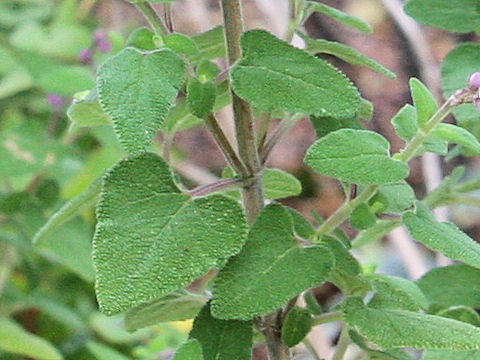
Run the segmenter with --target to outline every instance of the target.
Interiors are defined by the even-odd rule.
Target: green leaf
[[[360,230],[366,229],[372,226],[376,223],[377,218],[368,205],[364,203],[356,207],[352,212],[350,216],[350,222],[352,226]]]
[[[306,40],[307,46],[307,51],[313,54],[317,54],[319,53],[332,55],[337,57],[350,64],[361,66],[365,66],[386,76],[392,79],[396,79],[396,75],[391,71],[379,63],[349,46],[335,41],[329,41],[322,39],[312,39],[306,36],[301,37]]]
[[[423,309],[427,309],[428,305],[427,299],[418,286],[413,282],[403,278],[378,274],[365,274],[364,276],[371,284],[376,293],[367,306],[374,308],[381,309],[383,308],[390,309],[417,311]]]
[[[26,331],[15,322],[5,317],[0,317],[0,350],[10,353],[12,353],[34,358],[40,360],[62,360],[63,358],[61,354],[47,341],[37,336]]]
[[[283,343],[289,347],[292,347],[300,343],[310,331],[313,325],[313,320],[312,313],[308,310],[303,308],[297,307],[293,307],[287,314],[284,321],[282,328],[281,338]]]
[[[201,345],[199,341],[195,339],[191,339],[182,345],[176,352],[172,360],[204,360],[202,349]]]
[[[174,183],[170,169],[162,159],[152,153],[146,153],[136,157],[123,160],[110,171],[104,179],[101,199],[97,209],[97,224],[95,236],[93,257],[97,275],[96,280],[96,291],[100,307],[106,314],[114,314],[155,299],[187,285],[195,279],[205,274],[208,270],[220,268],[229,257],[239,252],[246,239],[247,227],[243,211],[237,202],[220,195],[215,195],[192,199],[190,195],[182,193]]]
[[[477,71],[480,67],[480,59],[477,54],[480,50],[480,44],[476,43],[466,42],[460,44],[451,51],[445,58],[442,64],[442,80],[444,96],[447,98],[459,89],[466,88],[468,80],[471,74]]]
[[[201,311],[195,320],[191,331],[189,337],[198,340],[202,347],[204,360],[250,360],[252,348],[252,321],[226,320],[215,319],[210,312],[210,306],[208,303]]]
[[[67,111],[67,115],[70,121],[79,126],[93,127],[94,126],[110,125],[112,122],[109,116],[102,109],[98,100],[97,90],[95,89],[90,91],[80,98],[75,98]]]
[[[392,118],[391,122],[394,127],[396,132],[400,138],[406,141],[410,141],[414,137],[418,130],[417,112],[414,106],[407,104],[399,110],[399,112]]]
[[[478,327],[480,326],[480,316],[473,308],[464,306],[454,306],[440,311],[435,314],[438,316],[445,317],[464,322],[471,324]]]
[[[126,45],[129,46],[144,50],[153,50],[157,48],[153,40],[154,35],[156,35],[152,31],[145,27],[143,27],[135,30],[131,33],[127,40]]]
[[[406,209],[414,205],[416,198],[414,191],[410,185],[403,181],[403,182],[394,183],[381,185],[376,195],[371,199],[369,203],[372,208],[374,208],[377,201],[382,203],[381,212],[396,214],[401,214]]]
[[[205,305],[207,298],[203,296],[194,294],[182,289],[173,292],[165,296],[147,303],[138,306],[128,311],[125,316],[125,326],[128,331],[134,331],[138,329],[159,323],[174,321],[181,321],[193,318],[197,315],[201,308]]]
[[[292,175],[282,170],[278,169],[266,168],[263,173],[263,180],[264,184],[265,196],[268,199],[278,199],[290,197],[298,195],[301,193],[302,189],[300,181]]]
[[[86,344],[87,349],[94,355],[96,359],[101,360],[129,360],[128,357],[120,353],[112,348],[97,342],[91,341]]]
[[[401,180],[408,176],[409,170],[407,165],[397,160],[393,159],[389,156],[389,143],[385,138],[378,134],[371,131],[364,130],[342,129],[331,133],[317,141],[310,148],[305,159],[306,163],[315,171],[321,174],[337,178],[343,181],[360,184],[380,184],[393,182]]]
[[[410,211],[404,213],[403,220],[411,235],[414,239],[422,243],[430,249],[441,252],[445,255],[455,260],[459,260],[469,265],[476,267],[480,267],[480,245],[461,231],[452,223],[440,223],[436,221],[431,212],[418,202],[416,212]]]
[[[310,239],[315,233],[315,229],[313,227],[305,217],[299,212],[291,208],[287,208],[287,209],[292,217],[294,225],[294,230],[296,234],[306,239]]]
[[[133,48],[127,48],[108,60],[99,68],[97,78],[100,104],[104,110],[112,119],[116,133],[120,141],[127,151],[132,154],[144,151],[150,144],[152,139],[163,123],[184,81],[185,73],[185,64],[182,59],[170,50],[165,50],[143,53]]]
[[[353,330],[349,330],[348,334],[354,344],[355,343],[357,345],[368,354],[369,358],[375,360],[411,360],[413,359],[402,350],[398,349],[392,349],[384,351],[373,349],[367,343],[366,339],[359,334]]]
[[[470,351],[452,351],[432,350],[428,350],[424,352],[422,360],[447,360],[445,359],[452,360],[480,360],[480,351],[476,350]]]
[[[415,78],[411,78],[409,82],[413,102],[417,111],[417,121],[421,129],[427,122],[436,112],[438,108],[437,102],[432,94],[425,86],[422,82]]]
[[[293,222],[291,216],[285,208],[279,205],[270,205],[263,210],[251,229],[248,239],[240,254],[230,259],[226,266],[219,273],[213,287],[212,313],[217,317],[227,319],[249,319],[254,316],[268,313],[280,307],[291,298],[306,289],[322,284],[335,263],[329,250],[322,246],[299,247],[293,231]],[[275,289],[275,291],[265,291],[265,289]],[[302,273],[301,278],[295,275]]]
[[[480,270],[463,264],[434,268],[417,281],[417,283],[431,304],[436,304],[447,307],[462,305],[476,308],[480,308]]]
[[[133,345],[143,340],[144,341],[151,336],[151,332],[147,329],[138,331],[134,333],[130,333],[125,330],[122,323],[122,316],[113,317],[109,317],[99,312],[92,312],[89,317],[89,326],[95,333],[97,335],[105,341],[109,343],[123,345]]]
[[[187,88],[187,98],[189,105],[190,110],[193,115],[199,118],[204,118],[211,114],[213,110],[215,104],[216,96],[216,87],[215,83],[211,81],[203,83],[199,80],[195,78],[189,80]]]
[[[50,217],[47,223],[37,232],[32,241],[33,244],[40,245],[47,237],[49,235],[65,223],[77,215],[80,210],[86,206],[92,205],[99,196],[101,187],[101,182],[99,178],[91,184],[84,192],[66,203]]]
[[[328,16],[348,26],[356,29],[365,33],[372,33],[373,31],[371,26],[366,22],[358,17],[347,14],[337,9],[331,7],[319,2],[307,1],[306,4],[306,9],[308,13],[314,12],[318,12]]]
[[[359,248],[384,236],[394,229],[399,226],[399,222],[388,220],[378,220],[375,226],[368,229],[360,232],[353,242],[353,248]]]
[[[168,35],[163,38],[164,44],[166,47],[176,52],[191,56],[199,54],[199,49],[196,43],[193,39],[186,35],[179,33],[173,33]]]
[[[196,68],[196,73],[198,78],[202,80],[208,81],[213,80],[221,73],[221,69],[214,62],[207,60],[202,60],[204,61],[200,62]]]
[[[323,313],[323,310],[321,305],[319,304],[317,299],[314,294],[310,291],[306,291],[305,293],[304,291],[304,299],[307,309],[314,315],[319,315]]]
[[[441,123],[436,126],[433,131],[433,135],[437,137],[450,143],[459,144],[464,146],[472,151],[474,153],[471,155],[476,155],[480,154],[480,143],[473,134],[463,128],[453,125],[454,124]]]
[[[399,310],[371,309],[365,306],[359,297],[346,299],[344,306],[346,323],[370,341],[383,348],[391,348],[408,347],[416,349],[474,350],[480,348],[480,329],[469,324],[450,319],[407,311]]]
[[[331,117],[327,117],[311,116],[310,119],[312,123],[316,133],[316,137],[320,138],[325,136],[332,132],[345,128],[356,129],[364,129],[356,117],[339,118]]]
[[[200,53],[190,59],[193,61],[211,60],[222,57],[226,57],[226,50],[224,34],[223,26],[218,26],[208,31],[198,35],[194,36],[193,39],[196,43]]]
[[[419,22],[423,24],[444,29],[453,32],[464,33],[480,29],[480,19],[478,15],[478,2],[475,0],[409,0],[405,6],[405,12]]]
[[[281,109],[293,113],[297,112],[315,115],[341,117],[346,117],[356,114],[360,105],[360,97],[358,91],[343,74],[326,62],[290,45],[264,30],[253,30],[243,34],[241,41],[243,57],[234,67],[231,72],[232,86],[237,94],[248,101],[254,106],[265,111],[272,111]]]

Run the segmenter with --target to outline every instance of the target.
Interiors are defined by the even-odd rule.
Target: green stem
[[[316,238],[320,241],[322,236],[327,235],[337,228],[340,225],[349,217],[352,212],[358,205],[367,201],[376,193],[378,189],[378,185],[370,185],[354,199],[347,201],[334,212],[317,230],[316,234]]]
[[[337,311],[335,312],[326,313],[316,316],[314,319],[314,326],[316,326],[331,322],[337,321],[341,321],[343,318],[343,312]]]
[[[467,90],[461,90],[458,92],[451,96],[437,111],[427,122],[422,128],[419,128],[415,136],[410,141],[406,147],[399,153],[395,155],[397,159],[407,163],[413,158],[423,143],[428,137],[433,129],[447,116],[450,114],[453,109],[461,103],[463,99],[471,94]]]
[[[296,125],[298,121],[305,116],[302,114],[296,114],[282,119],[275,131],[267,141],[261,152],[262,163],[265,163],[274,147],[278,144],[283,137]]]
[[[210,114],[209,116],[205,118],[205,123],[210,132],[211,133],[226,159],[229,165],[239,174],[246,179],[250,175],[246,167],[237,154],[230,143],[214,115]]]
[[[217,191],[223,190],[229,188],[235,187],[242,183],[242,180],[237,178],[231,178],[227,179],[222,179],[216,182],[198,187],[188,192],[195,197],[204,196]]]
[[[134,4],[141,13],[142,13],[154,30],[157,35],[165,35],[169,33],[169,32],[163,21],[159,16],[156,11],[150,3],[141,1]]]
[[[454,191],[457,192],[463,193],[472,191],[480,189],[480,178],[469,181],[463,182],[454,186]]]
[[[3,241],[0,245],[1,260],[0,263],[0,298],[7,283],[14,264],[14,260],[15,252],[13,247]]]
[[[302,341],[305,346],[313,358],[315,360],[322,360],[318,354],[310,341],[306,336],[303,341]]]
[[[173,32],[174,30],[173,20],[172,15],[172,4],[168,3],[164,3],[163,6],[164,17],[166,26],[169,32]]]
[[[332,360],[341,360],[345,357],[346,351],[350,342],[350,339],[348,333],[348,329],[346,325],[345,324],[341,332],[340,337],[338,341],[336,350],[332,358]]]

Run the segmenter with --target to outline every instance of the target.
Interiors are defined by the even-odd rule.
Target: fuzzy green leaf
[[[211,114],[213,110],[215,104],[216,96],[216,87],[215,83],[211,81],[204,83],[193,77],[188,83],[187,90],[187,98],[189,105],[190,110],[193,115],[199,118],[204,118]]]
[[[433,95],[426,87],[422,82],[415,78],[411,78],[409,83],[413,102],[417,111],[417,121],[419,126],[422,127],[426,124],[429,119],[434,115],[438,108],[438,104]]]
[[[380,186],[378,192],[369,202],[372,208],[376,206],[376,202],[382,203],[380,212],[399,214],[403,213],[404,210],[414,205],[416,199],[414,191],[411,186],[404,182],[400,182],[396,183],[386,184]]]
[[[408,347],[416,349],[474,350],[480,348],[480,328],[458,321],[441,317],[400,310],[371,309],[365,306],[360,298],[356,297],[347,299],[344,305],[346,323],[370,341],[385,349],[404,347]]]
[[[137,29],[131,33],[127,40],[126,46],[129,46],[144,50],[153,50],[157,48],[152,38],[156,35],[151,30],[145,27]]]
[[[128,311],[125,316],[125,326],[128,331],[134,331],[138,329],[159,323],[174,321],[181,321],[194,318],[207,301],[206,297],[187,292],[188,291],[182,289],[173,292],[165,296],[147,303],[138,306]]]
[[[472,155],[480,155],[480,143],[473,134],[463,128],[457,126],[452,124],[442,123],[437,125],[433,131],[433,135],[441,139],[450,143],[462,145],[472,151]]]
[[[360,230],[366,229],[372,226],[376,223],[376,217],[368,205],[364,203],[356,207],[351,213],[350,218],[351,225]]]
[[[219,272],[213,288],[212,312],[216,317],[228,319],[249,319],[254,316],[268,313],[280,307],[295,295],[306,289],[322,284],[326,279],[334,264],[334,260],[329,250],[322,246],[299,247],[293,231],[293,222],[291,216],[285,208],[279,205],[272,205],[265,208],[261,213],[251,229],[248,239],[240,254],[230,259],[226,266]],[[297,276],[301,272],[301,277]]]
[[[108,60],[99,68],[97,78],[100,104],[104,110],[112,119],[117,136],[127,152],[133,154],[141,152],[148,148],[153,138],[162,125],[170,108],[173,104],[179,90],[184,81],[185,73],[185,62],[171,50],[163,50],[143,53],[134,48],[127,48]]]
[[[413,238],[433,250],[442,252],[445,255],[455,260],[459,260],[469,265],[476,267],[480,267],[480,245],[473,240],[451,223],[440,223],[436,221],[430,211],[418,202],[416,212],[410,211],[406,212],[403,217],[404,222],[410,233]]]
[[[196,55],[200,52],[194,40],[188,36],[180,33],[173,33],[164,37],[163,40],[166,47],[176,52],[191,56]]]
[[[480,327],[480,316],[473,308],[464,306],[454,306],[440,311],[435,314],[439,316],[453,319],[471,324],[475,326]]]
[[[209,304],[207,304],[200,312],[195,319],[192,330],[189,335],[190,338],[199,340],[202,348],[204,360],[251,360],[253,330],[251,321],[228,320],[222,320],[214,318],[211,314]]]
[[[292,175],[282,170],[278,169],[266,168],[263,174],[263,179],[265,190],[265,197],[268,199],[279,199],[298,195],[301,193],[302,189],[300,181]]]
[[[195,339],[191,339],[182,345],[176,352],[172,360],[204,360],[202,349],[201,345],[199,341]]]
[[[432,350],[428,350],[424,352],[422,360],[474,360],[480,360],[480,351],[476,350],[470,351],[452,351]]]
[[[79,126],[86,126],[88,127],[106,125],[110,125],[112,121],[108,115],[104,111],[101,107],[98,101],[98,95],[96,89],[94,89],[78,99],[74,99],[67,111],[67,115],[70,121]]]
[[[406,141],[410,140],[414,137],[417,132],[418,128],[417,116],[417,112],[414,106],[408,104],[403,107],[398,112],[391,121],[394,127],[396,132],[400,138]]]
[[[62,360],[63,358],[61,354],[47,341],[37,336],[26,331],[15,322],[7,318],[0,317],[0,350],[7,352],[34,358],[40,360]]]
[[[453,32],[464,33],[480,29],[480,21],[478,3],[476,0],[409,0],[405,6],[406,13],[421,23],[427,25],[444,29]]]
[[[196,43],[200,53],[192,58],[192,61],[211,60],[221,57],[226,57],[226,48],[225,44],[224,31],[222,26],[218,26],[200,34],[193,37],[193,39]]]
[[[420,289],[415,283],[403,278],[378,274],[365,274],[364,278],[368,279],[376,293],[368,305],[373,308],[379,308],[416,311],[423,309],[427,309],[428,305],[427,299]]]
[[[356,29],[365,33],[372,33],[372,27],[368,23],[361,19],[355,16],[347,14],[335,8],[331,7],[319,2],[307,1],[306,6],[307,13],[315,12],[319,12],[340,22],[348,26]]]
[[[289,347],[292,347],[300,343],[310,331],[313,325],[313,320],[312,313],[308,310],[303,308],[297,307],[293,307],[288,313],[283,324],[282,329],[281,337],[283,343]]]
[[[304,38],[307,44],[307,51],[314,54],[322,53],[323,54],[329,54],[337,57],[352,65],[365,66],[386,76],[392,79],[396,78],[395,74],[384,66],[353,48],[347,45],[334,41],[329,41],[322,39],[312,39],[305,36]]]
[[[378,134],[371,131],[364,130],[342,129],[331,133],[317,141],[310,148],[307,153],[306,159],[306,163],[312,167],[318,173],[337,178],[343,181],[360,184],[380,184],[393,182],[401,180],[408,176],[409,170],[407,165],[397,160],[393,159],[389,156],[389,143],[385,138]]]
[[[298,112],[315,115],[345,117],[353,115],[357,112],[360,105],[360,97],[358,91],[343,74],[326,62],[290,45],[264,30],[253,30],[243,34],[241,42],[243,57],[234,67],[231,72],[232,86],[237,94],[261,110],[270,111],[281,109],[293,113]]]
[[[317,138],[321,138],[327,135],[332,132],[345,128],[356,129],[364,129],[359,120],[355,117],[340,118],[311,116],[310,119],[316,132]]]
[[[447,307],[462,305],[476,308],[480,308],[480,270],[463,264],[449,266],[433,269],[417,281],[417,283],[431,304],[435,304]]]
[[[245,241],[247,229],[243,211],[236,201],[217,195],[194,199],[180,191],[174,182],[168,165],[160,158],[154,154],[146,153],[134,158],[122,160],[104,178],[101,200],[97,208],[97,221],[93,256],[97,274],[96,281],[96,291],[100,307],[107,315],[120,312],[162,296],[187,285],[196,278],[205,274],[208,270],[220,268],[229,257],[237,253]]]

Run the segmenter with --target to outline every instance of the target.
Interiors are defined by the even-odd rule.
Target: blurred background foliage
[[[38,248],[31,245],[32,238],[49,217],[64,203],[82,192],[124,155],[110,126],[84,127],[68,120],[67,109],[78,92],[94,89],[96,68],[102,61],[124,47],[132,30],[146,24],[132,6],[119,0],[0,0],[0,360],[31,359],[91,359],[106,360],[139,359],[169,359],[173,351],[186,337],[190,323],[167,323],[132,333],[125,332],[121,317],[108,318],[98,312],[93,289],[94,274],[91,262],[91,242],[95,221],[94,206],[86,206],[80,214],[46,238]],[[408,77],[422,76],[421,67],[413,49],[383,6],[389,1],[365,0],[332,0],[324,2],[370,21],[375,33],[367,35],[353,31],[321,15],[312,16],[305,27],[312,36],[343,42],[354,47],[396,72],[398,79],[392,80],[362,67],[354,67],[328,55],[324,56],[345,72],[375,105],[374,118],[366,126],[383,134],[392,142],[392,150],[396,151],[403,145],[390,124],[391,117],[406,103],[411,101],[408,90]],[[267,166],[283,169],[297,176],[302,183],[302,195],[281,201],[309,216],[311,209],[326,217],[341,204],[344,195],[341,187],[331,179],[312,174],[302,163],[304,152],[316,138],[310,121],[300,121],[287,138],[279,144]],[[213,175],[220,176],[225,164],[211,139],[201,127],[194,126],[175,135],[174,159],[177,172],[193,185],[209,182]],[[392,237],[363,248],[358,256],[391,274],[406,276],[423,272],[437,261],[432,254],[421,248],[424,264],[413,264],[408,258],[419,254],[399,251],[398,239]],[[211,29],[220,22],[218,1],[185,0],[175,4],[173,12],[176,28],[183,33],[192,34]],[[288,1],[244,0],[248,28],[264,27],[281,36],[288,23]],[[459,41],[479,41],[474,34],[452,35],[442,30],[428,28],[424,31],[436,66]],[[471,235],[478,238],[480,214],[477,208],[462,206],[450,207],[450,216]],[[430,175],[419,159],[415,159],[408,181],[420,195],[424,192]],[[480,164],[476,158],[457,157],[439,170],[447,175],[456,165],[467,165],[466,178],[477,177]],[[321,303],[330,302],[337,292],[333,285],[326,285],[314,292]],[[234,131],[228,111],[221,111],[219,117],[231,137]],[[478,114],[475,119],[466,116],[464,126],[478,129]],[[15,342],[28,345],[23,352],[14,354]],[[347,234],[354,236],[357,230],[346,227]],[[433,83],[433,91],[440,93],[440,85]],[[160,149],[162,141],[160,137],[156,143]],[[193,120],[189,125],[199,125]]]

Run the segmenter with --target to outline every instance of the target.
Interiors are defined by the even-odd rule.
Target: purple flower
[[[468,83],[470,89],[472,90],[476,90],[480,89],[480,72],[474,72],[470,77]]]
[[[53,108],[58,109],[62,108],[65,102],[63,98],[60,96],[56,94],[48,94],[46,98],[47,101]]]
[[[87,48],[83,50],[78,54],[79,61],[80,60],[83,64],[87,64],[91,62],[93,55],[93,53],[91,49]]]
[[[111,51],[112,46],[110,40],[108,36],[103,30],[99,29],[94,32],[93,36],[93,40],[98,50],[104,53],[107,53]]]

